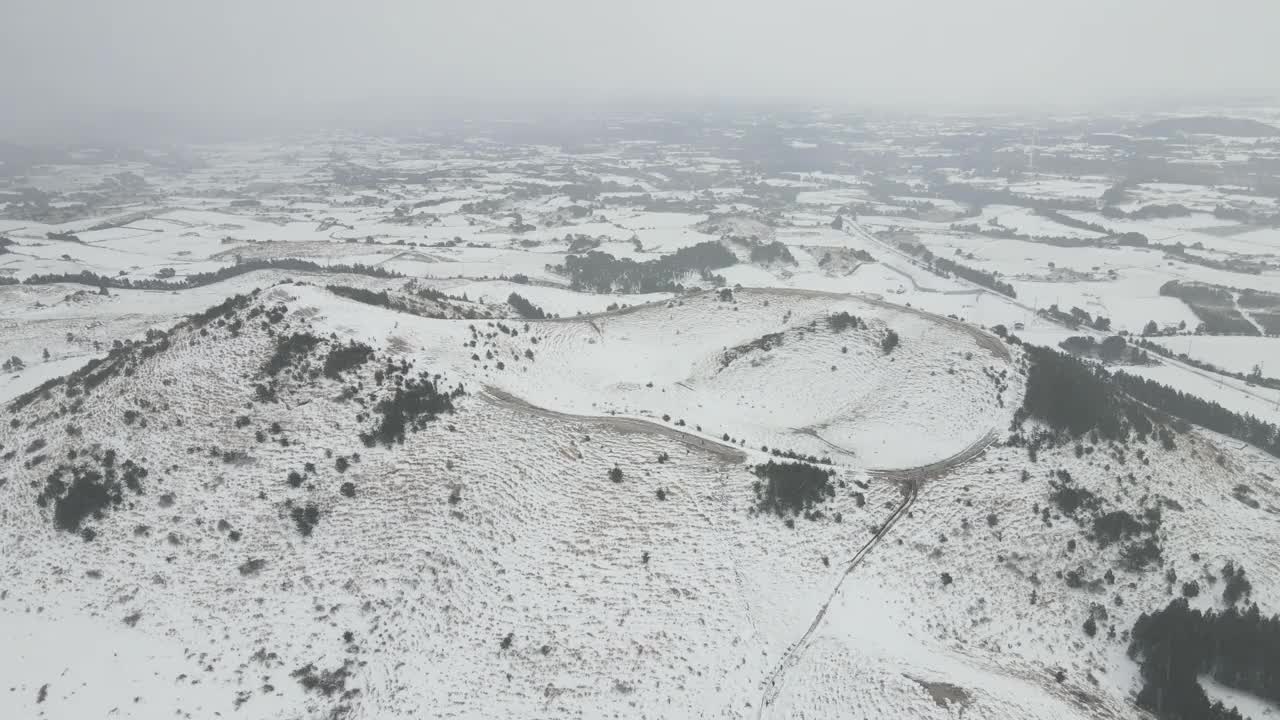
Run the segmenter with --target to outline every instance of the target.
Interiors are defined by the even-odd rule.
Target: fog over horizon
[[[1074,105],[1277,95],[1280,48],[1267,35],[1280,24],[1280,4],[1270,0],[1227,0],[1211,6],[1184,0],[1048,2],[1021,0],[833,2],[801,0],[786,3],[656,0],[644,3],[602,3],[583,0],[446,2],[285,0],[209,3],[139,0],[108,4],[83,0],[20,0],[8,8],[0,36],[1,88],[9,110],[0,125],[0,137],[40,134],[106,132],[105,126],[149,117],[156,124],[304,126],[318,114],[359,123],[465,106],[539,105],[563,110],[644,102],[811,102],[843,107],[1070,107]]]

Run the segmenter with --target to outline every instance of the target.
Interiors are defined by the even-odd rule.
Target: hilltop
[[[88,717],[379,720],[390,718],[1092,718],[1261,720],[1279,704],[1275,545],[1279,535],[1280,380],[1273,365],[1280,319],[1276,109],[1251,106],[1153,122],[1133,116],[874,116],[797,109],[601,115],[566,133],[539,116],[391,137],[338,133],[174,148],[54,147],[23,152],[0,184],[0,656],[14,717],[77,720]]]
[[[987,717],[1123,717],[1133,678],[1121,638],[1137,614],[1160,603],[1177,578],[1208,577],[1227,559],[1249,568],[1258,597],[1270,594],[1271,558],[1238,545],[1276,505],[1247,452],[1224,461],[1213,439],[1190,432],[1171,451],[1088,440],[1081,446],[1043,444],[1036,460],[1004,433],[1021,402],[1025,358],[1019,348],[947,320],[866,298],[763,290],[700,294],[598,315],[538,321],[427,318],[342,298],[318,286],[284,284],[233,299],[10,402],[2,446],[7,617],[69,617],[79,643],[110,646],[135,671],[109,683],[81,663],[68,676],[37,662],[6,668],[19,685],[21,709],[117,706],[128,714],[240,712],[267,718],[297,707],[338,717],[473,717],[472,697],[487,697],[485,714],[700,715],[752,716],[841,711],[924,713],[958,704]],[[1135,531],[1160,539],[1159,565],[1128,566],[1085,515],[1120,509],[1140,519],[1155,508],[1164,522]],[[794,456],[816,483],[813,494],[773,496]],[[36,622],[13,657],[29,659],[51,630]],[[860,387],[893,387],[902,404],[878,403]],[[710,409],[727,382],[740,389],[738,405]],[[850,688],[830,668],[879,679]],[[1069,508],[1062,499],[1063,486],[1097,501]],[[930,468],[898,466],[904,443]],[[1105,630],[1091,638],[1079,629],[1089,616]]]

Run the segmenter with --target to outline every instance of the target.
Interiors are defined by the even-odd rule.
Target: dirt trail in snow
[[[1250,316],[1248,312],[1241,307],[1239,303],[1240,292],[1231,292],[1232,302],[1233,309],[1251,325],[1260,336],[1265,337],[1267,334],[1266,330],[1262,327]]]
[[[767,707],[771,706],[781,692],[787,671],[798,663],[823,621],[831,604],[853,572],[915,503],[922,485],[929,480],[943,476],[980,456],[997,439],[997,432],[993,429],[983,437],[955,455],[931,464],[912,468],[871,470],[871,476],[899,484],[905,497],[872,538],[861,547],[846,564],[845,569],[802,636],[790,646],[766,681],[756,715],[758,720],[763,719]]]
[[[709,452],[727,462],[735,464],[745,462],[747,456],[743,450],[716,440],[666,426],[659,422],[641,418],[568,414],[535,406],[501,389],[486,385],[483,389],[484,394],[500,404],[529,413],[574,422],[590,423],[604,426],[620,432],[640,432],[665,436],[690,447]]]

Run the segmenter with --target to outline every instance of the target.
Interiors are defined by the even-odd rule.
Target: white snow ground
[[[407,360],[467,389],[456,410],[391,448],[366,448],[357,436],[373,403],[341,398],[345,382],[322,379],[285,388],[278,403],[255,402],[252,387],[275,342],[257,320],[232,337],[226,327],[176,331],[171,345],[80,399],[55,388],[0,427],[0,670],[8,680],[4,717],[484,718],[537,717],[1135,718],[1136,667],[1125,655],[1124,630],[1177,593],[1165,570],[1206,586],[1196,606],[1216,607],[1213,578],[1227,559],[1247,566],[1263,612],[1275,612],[1280,499],[1274,458],[1199,429],[1179,436],[1173,452],[1148,443],[1144,461],[1100,442],[1079,458],[1066,446],[1031,459],[1002,443],[924,483],[917,499],[843,583],[844,567],[904,501],[897,470],[941,460],[1006,431],[1022,394],[1021,357],[980,328],[1024,323],[1023,339],[1050,345],[1073,333],[1034,314],[1052,301],[1108,316],[1117,330],[1196,321],[1186,306],[1157,292],[1165,280],[1190,277],[1275,290],[1274,274],[1244,276],[1170,261],[1157,251],[1057,247],[952,234],[944,222],[888,217],[838,231],[827,226],[839,205],[870,201],[857,176],[816,174],[770,186],[804,188],[782,219],[740,221],[788,245],[796,265],[740,264],[720,270],[734,294],[580,295],[547,267],[563,260],[568,232],[602,238],[601,249],[640,261],[708,240],[702,213],[625,206],[637,193],[604,194],[588,215],[517,234],[507,213],[549,218],[576,202],[563,195],[507,200],[496,214],[465,209],[520,182],[552,184],[521,163],[560,158],[550,147],[513,154],[479,143],[470,155],[432,146],[396,165],[407,171],[456,167],[466,174],[364,194],[324,183],[325,154],[302,146],[264,166],[261,147],[222,149],[213,167],[185,175],[164,206],[124,208],[149,216],[93,231],[102,216],[59,226],[0,220],[17,245],[0,257],[0,277],[85,270],[142,280],[169,266],[179,278],[255,257],[375,264],[497,309],[516,291],[560,320],[435,320],[338,299],[325,283],[394,291],[406,280],[267,270],[184,291],[111,290],[69,284],[0,286],[0,359],[20,355],[27,367],[0,375],[3,403],[106,354],[115,340],[140,340],[232,295],[266,287],[259,303],[288,308],[284,328],[370,343],[381,357],[358,372],[364,393],[379,392],[384,359]],[[1096,548],[1072,519],[1049,513],[1049,473],[1061,468],[1115,509],[1163,508],[1164,566],[1103,581],[1119,550]],[[143,491],[93,521],[93,542],[56,529],[36,500],[54,466],[108,448],[148,469]],[[763,447],[831,457],[838,489],[818,520],[755,514],[752,465],[773,458]],[[1270,256],[1268,231],[1226,234],[1207,212],[1223,195],[1144,185],[1143,201],[1195,200],[1196,217],[1140,223],[1078,217],[1229,252]],[[866,231],[909,226],[939,255],[973,252],[967,263],[1011,278],[1018,300],[926,271]],[[1278,394],[1169,364],[1134,371],[1275,422]],[[1265,338],[1196,338],[1193,356],[1235,370],[1271,359]],[[257,209],[233,208],[215,195],[232,180],[282,183]],[[1094,197],[1107,186],[1091,178],[1016,185],[1036,196]],[[1088,237],[1016,208],[988,209],[1019,231]],[[684,203],[695,193],[663,189],[673,175],[637,171],[636,187],[658,199]],[[693,172],[736,173],[735,161],[673,154],[663,161]],[[80,190],[102,179],[61,167],[32,178]],[[1207,682],[1207,690],[1262,718],[1274,709]],[[320,520],[309,537],[298,533],[292,510],[314,503]],[[869,327],[833,332],[825,319],[840,310],[862,317]],[[717,208],[736,202],[746,177],[717,183]],[[1079,629],[1098,604],[1107,611],[1096,638]],[[406,223],[395,207],[440,199]],[[1059,574],[1074,570],[1096,584],[1071,589]],[[1052,272],[1047,263],[1099,276],[1087,281]],[[828,610],[807,643],[794,648],[823,606]],[[902,339],[891,354],[879,346],[889,328]],[[634,174],[594,173],[626,186]],[[70,229],[84,244],[46,237]],[[521,273],[533,284],[494,279]]]

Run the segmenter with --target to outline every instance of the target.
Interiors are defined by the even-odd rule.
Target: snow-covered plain
[[[1024,391],[1024,351],[991,333],[998,324],[1032,344],[1055,345],[1074,333],[1036,310],[1079,307],[1127,332],[1199,322],[1187,305],[1158,291],[1171,278],[1279,291],[1276,269],[1246,274],[1189,263],[1156,248],[1068,247],[953,230],[952,221],[1089,241],[1102,237],[1012,205],[991,205],[967,220],[965,203],[916,194],[882,197],[863,172],[768,172],[720,148],[618,141],[579,152],[475,138],[462,144],[336,136],[291,143],[204,145],[201,165],[163,173],[144,162],[34,167],[25,183],[98,203],[74,220],[42,222],[11,202],[1,223],[0,279],[85,271],[136,282],[184,278],[254,260],[369,266],[396,275],[259,269],[198,287],[107,290],[79,282],[0,284],[0,359],[21,359],[0,375],[0,641],[6,717],[24,718],[605,718],[1136,718],[1137,672],[1124,637],[1138,615],[1164,606],[1178,592],[1167,571],[1210,587],[1193,605],[1219,608],[1214,576],[1227,560],[1246,566],[1263,612],[1277,611],[1280,496],[1274,457],[1196,427],[1178,435],[1173,450],[1092,442],[1042,450],[1036,458],[1006,440]],[[1123,208],[1181,201],[1193,216],[1139,222],[1073,209],[1076,219],[1264,262],[1277,256],[1275,230],[1214,218],[1215,205],[1246,202],[1232,188],[1146,183]],[[681,279],[688,291],[584,293],[556,269],[579,237],[613,256],[642,264],[703,243],[721,243],[740,262]],[[1163,511],[1161,566],[1133,571],[1048,499],[1063,471],[1110,509]],[[786,519],[756,509],[757,468],[777,450],[829,459],[835,491],[815,517]],[[38,499],[61,468],[122,466],[127,460],[148,471],[120,502],[84,519],[91,540],[56,527],[57,510]],[[464,391],[450,412],[387,446],[361,440],[408,364]],[[1275,423],[1280,394],[1172,361],[1131,371]],[[334,380],[291,357],[273,401],[256,392],[283,336],[313,334],[312,367],[348,341],[368,344],[375,357]],[[1167,348],[1239,373],[1280,360],[1275,338],[1156,337]],[[1041,199],[1094,202],[1111,186],[1106,177],[1043,176],[1013,182],[952,172],[949,179]],[[435,291],[486,317],[428,317],[337,296],[327,284],[408,297]],[[932,271],[895,244],[904,230],[932,252],[1010,281],[1017,298]],[[87,393],[58,381],[119,344],[122,370]],[[233,296],[257,293],[243,308],[201,327],[180,322]],[[742,237],[785,245],[791,260],[754,260]],[[1206,690],[1266,718],[1266,703],[1205,681]],[[125,171],[146,177],[146,193],[104,191]],[[554,317],[521,319],[507,301],[515,293]],[[836,312],[859,317],[857,327],[834,327]],[[823,147],[806,139],[787,140],[797,153]],[[1096,637],[1080,630],[1086,617],[1101,618]]]

